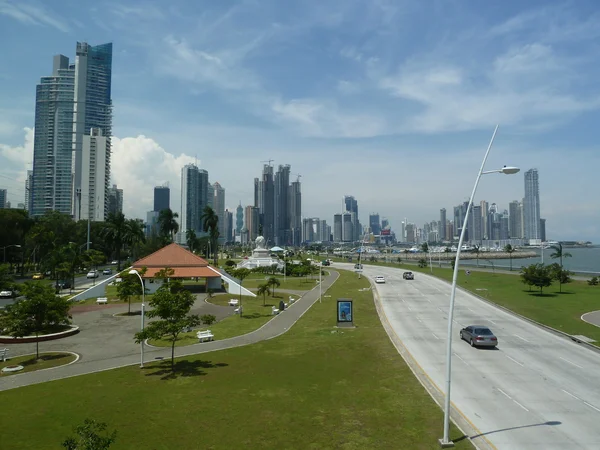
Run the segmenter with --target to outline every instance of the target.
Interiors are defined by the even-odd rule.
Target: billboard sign
[[[353,323],[353,304],[352,300],[348,299],[338,299],[337,304],[337,323]]]

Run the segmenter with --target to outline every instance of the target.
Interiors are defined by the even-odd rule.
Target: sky
[[[439,208],[451,209],[468,199],[496,123],[500,127],[485,167],[489,171],[506,165],[521,167],[519,175],[488,174],[482,177],[475,199],[498,203],[500,210],[524,196],[524,170],[539,169],[541,214],[546,221],[547,239],[600,241],[600,184],[594,180],[600,170],[600,150],[596,133],[600,117],[600,6],[596,0],[561,1],[387,0],[172,0],[168,1],[0,0],[0,164],[0,188],[6,188],[12,205],[23,202],[25,173],[32,167],[35,88],[41,77],[51,75],[53,54],[64,54],[73,60],[77,40],[96,45],[113,41],[113,129],[112,182],[124,190],[124,214],[142,219],[152,207],[153,186],[170,183],[172,208],[179,211],[181,167],[194,161],[225,188],[228,209],[253,202],[253,179],[261,174],[264,161],[291,165],[292,178],[302,181],[303,215],[333,221],[333,214],[340,211],[344,194],[356,196],[361,222],[368,223],[368,214],[376,212],[387,219],[398,234],[403,218],[420,226],[439,217]]]

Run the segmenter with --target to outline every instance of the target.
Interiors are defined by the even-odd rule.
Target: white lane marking
[[[524,364],[507,355],[505,355],[506,357],[517,364],[521,366],[524,366]]]
[[[469,308],[467,308],[468,310],[474,313],[476,312],[472,309],[470,308]]]
[[[518,337],[520,339],[526,342],[530,342],[530,341],[520,336],[515,334],[514,336]]]
[[[427,298],[427,301],[431,303],[431,299]]]
[[[563,389],[561,389],[563,392],[575,399],[580,400],[581,400],[580,398]]]
[[[577,368],[583,369],[583,367],[573,362],[562,357],[559,357],[559,358],[568,363],[572,364],[574,366],[579,367]]]
[[[418,316],[416,317],[418,321],[422,323],[422,321],[420,317]]]
[[[459,359],[466,365],[470,367],[470,364],[466,362],[463,358],[458,355],[459,354],[454,353],[454,357],[455,356]]]
[[[407,305],[407,308],[411,311],[412,311],[412,307],[411,309],[410,305]]]
[[[437,309],[441,312],[445,312],[440,308],[438,307]]]
[[[583,403],[595,410],[599,412],[600,412],[600,409],[596,407],[585,401],[583,401]]]
[[[520,407],[526,411],[529,412],[529,410],[524,406],[514,399],[501,389],[496,387],[496,389],[519,406]]]
[[[491,319],[487,319],[488,321],[496,325],[496,322],[495,321]]]
[[[436,334],[432,332],[432,334],[435,338],[436,339],[440,340],[439,339],[439,338]]]

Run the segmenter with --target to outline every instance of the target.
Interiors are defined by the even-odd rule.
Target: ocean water
[[[563,258],[563,265],[565,269],[575,272],[581,273],[600,274],[600,247],[578,248],[563,248],[563,253],[570,253],[572,257]],[[518,270],[523,266],[542,262],[542,258],[541,249],[529,249],[538,252],[538,257],[526,258],[513,258],[512,264],[513,270]],[[551,264],[555,262],[559,262],[559,259],[552,259],[550,255],[556,251],[550,248],[543,250],[543,264]],[[493,260],[495,268],[508,269],[510,265],[509,260],[505,259]],[[480,254],[479,265],[489,265],[485,259],[485,254]],[[476,264],[476,260],[461,260],[461,263]]]

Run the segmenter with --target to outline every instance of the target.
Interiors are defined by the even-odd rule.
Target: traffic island
[[[46,352],[40,354],[37,360],[35,354],[22,355],[8,359],[4,362],[0,362],[0,377],[41,370],[50,369],[74,363],[79,359],[79,355],[72,352]]]
[[[71,336],[79,332],[79,326],[65,326],[65,329],[61,331],[52,333],[29,336],[20,337],[6,336],[0,336],[0,343],[5,344],[18,344],[40,342],[53,340],[60,339]]]

